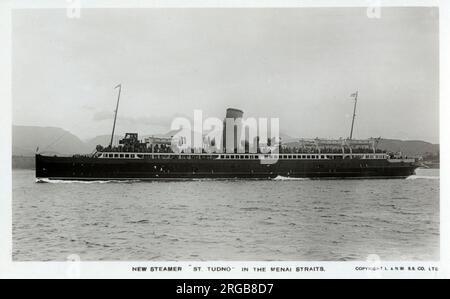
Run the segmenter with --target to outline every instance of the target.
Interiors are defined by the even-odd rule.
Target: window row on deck
[[[228,159],[237,160],[271,159],[279,159],[312,160],[314,160],[356,158],[363,159],[386,159],[386,154],[311,154],[239,154],[153,154],[131,153],[101,153],[98,158],[127,159],[182,159],[213,160],[217,159],[230,160]]]

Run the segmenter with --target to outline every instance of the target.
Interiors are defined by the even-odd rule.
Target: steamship
[[[106,147],[98,146],[95,153],[91,155],[74,155],[69,157],[57,156],[46,156],[36,152],[36,177],[38,181],[45,179],[54,180],[80,180],[84,181],[109,180],[146,180],[237,179],[310,178],[314,179],[351,178],[405,178],[414,174],[419,165],[418,160],[377,149],[379,139],[356,140],[352,138],[354,121],[353,116],[352,129],[350,138],[333,140],[325,139],[303,139],[298,141],[296,146],[291,147],[281,142],[277,151],[264,153],[259,149],[253,154],[246,148],[240,153],[235,149],[230,151],[224,146],[223,151],[213,153],[191,150],[183,152],[173,152],[170,147],[172,137],[151,137],[140,141],[137,133],[127,133],[117,146],[113,146],[113,139],[122,86],[118,85],[119,93],[110,145]],[[226,118],[239,119],[243,117],[243,111],[236,109],[227,109]],[[358,96],[356,92],[354,115]]]

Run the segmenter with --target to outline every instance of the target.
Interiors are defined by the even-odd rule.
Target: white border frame
[[[82,8],[115,7],[278,7],[366,7],[380,3],[382,7],[405,6],[434,6],[440,8],[440,140],[441,147],[440,194],[441,241],[440,262],[350,262],[209,262],[12,262],[12,181],[11,158],[12,138],[11,49],[11,9],[32,8],[66,8],[68,1],[46,0],[25,0],[17,1],[7,0],[0,2],[0,38],[3,42],[0,51],[0,129],[0,278],[215,278],[219,279],[230,278],[450,278],[450,206],[449,155],[450,135],[441,133],[447,133],[446,129],[450,128],[448,118],[450,114],[450,54],[450,1],[426,0],[393,0],[389,1],[373,0],[278,0],[234,0],[230,1],[220,0],[163,0],[146,1],[132,0],[126,2],[118,0],[81,0]],[[325,267],[326,272],[272,273],[240,272],[241,267],[272,267]],[[356,271],[355,267],[371,267],[369,266],[396,267],[439,267],[439,272],[419,271],[383,271],[379,272],[365,271]],[[172,273],[152,272],[133,272],[131,267],[158,267],[161,266],[176,266],[183,267],[184,271]],[[235,267],[231,272],[195,272],[193,267],[205,268],[209,266],[216,267]]]

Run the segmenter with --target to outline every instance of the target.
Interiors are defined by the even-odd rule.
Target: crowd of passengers
[[[290,147],[280,148],[280,153],[285,154],[297,154],[295,153],[304,154],[318,154],[319,150],[316,148],[304,148]],[[352,150],[351,151],[348,147],[344,148],[344,153],[373,153],[373,149],[367,148],[357,147],[359,148],[352,148]],[[323,147],[325,148],[320,148],[320,153],[338,154],[343,153],[343,152],[342,148],[329,148]],[[375,153],[384,153],[387,152],[379,149],[376,149]]]
[[[162,144],[164,145],[156,145],[152,147],[148,147],[141,146],[137,147],[133,146],[127,146],[113,147],[112,149],[109,147],[99,150],[101,152],[121,152],[144,153],[173,153],[171,146]],[[280,146],[279,150],[279,154],[319,154],[319,150],[316,148],[284,147]],[[344,153],[373,153],[373,149],[368,148],[358,147],[351,150],[348,148],[344,148]],[[325,154],[339,154],[343,153],[342,148],[325,148],[320,148],[320,153]],[[376,153],[386,153],[386,151],[381,150],[377,148]],[[193,148],[190,153],[194,153],[196,152]],[[207,153],[204,148],[201,152]],[[258,149],[257,153],[261,153],[259,149]],[[187,152],[181,152],[184,153],[189,153]],[[237,150],[234,151],[237,153]],[[245,152],[248,153],[248,150]]]

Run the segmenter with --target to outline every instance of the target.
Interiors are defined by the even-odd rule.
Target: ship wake
[[[272,180],[277,181],[307,181],[311,179],[307,178],[296,178],[280,176],[280,175],[276,177]]]
[[[40,183],[45,184],[47,183],[52,184],[118,184],[116,183],[123,184],[128,184],[133,183],[140,182],[140,180],[125,180],[121,181],[115,180],[97,180],[92,181],[74,180],[61,180],[41,179],[36,179],[36,183]]]
[[[419,179],[434,180],[438,180],[441,178],[438,176],[431,176],[417,175],[413,175],[408,177],[407,176],[407,180],[415,180]]]

